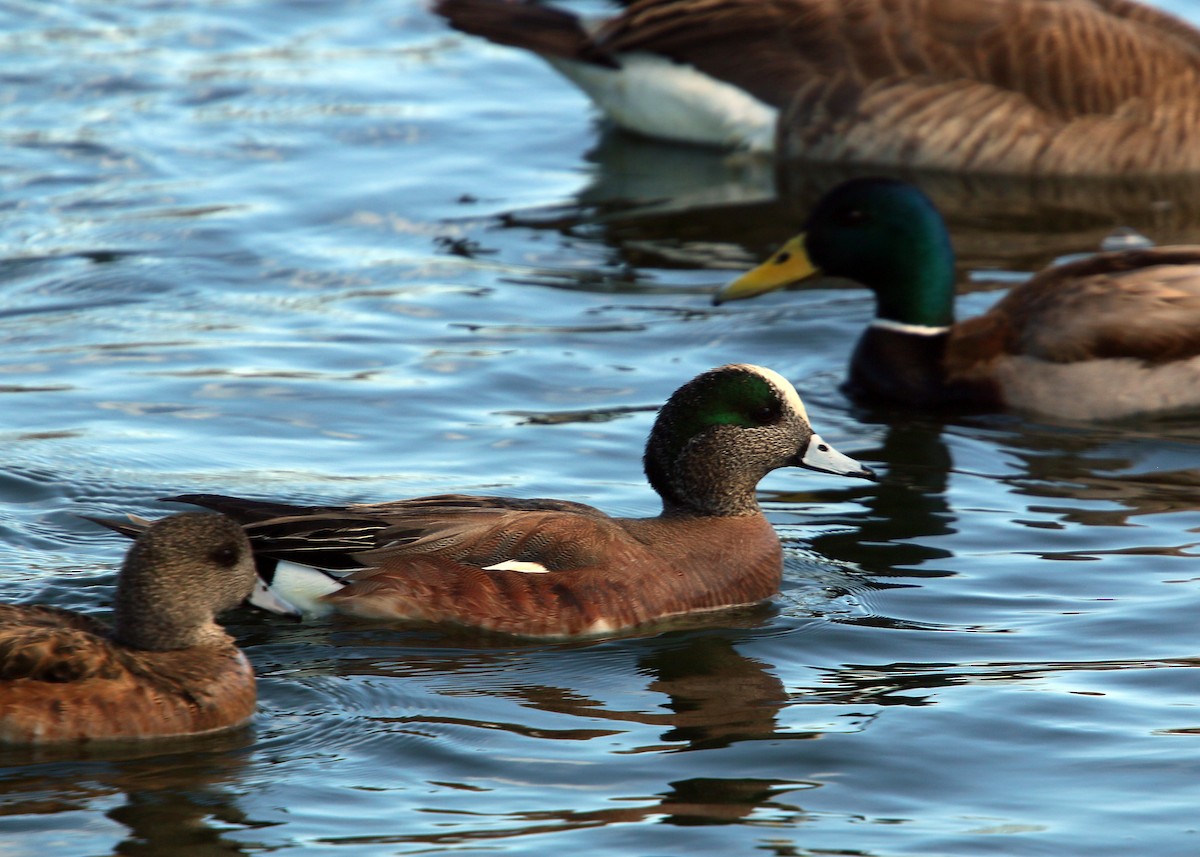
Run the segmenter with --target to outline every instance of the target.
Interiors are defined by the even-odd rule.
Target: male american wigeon
[[[801,234],[784,245],[773,257],[717,292],[716,302],[749,297],[819,275],[841,276],[871,288],[876,297],[876,318],[864,332],[852,357],[846,391],[859,398],[919,407],[1013,408],[1066,419],[1107,419],[1200,407],[1200,246],[1178,246],[1109,252],[1047,269],[1014,288],[984,314],[954,323],[955,257],[944,221],[930,199],[914,185],[886,178],[860,178],[836,186],[815,205]]]
[[[232,638],[215,622],[215,616],[253,597],[254,603],[279,612],[296,612],[268,592],[257,576],[250,545],[241,527],[222,515],[197,511],[161,519],[139,534],[118,575],[112,629],[88,616],[55,607],[0,605],[0,743],[41,745],[119,739],[140,739],[200,734],[232,728],[247,721],[255,711],[255,681],[251,666]]]
[[[590,506],[563,500],[444,495],[385,503],[311,508],[206,494],[168,498],[220,510],[242,523],[259,557],[260,571],[285,598],[299,606],[369,617],[445,622],[531,637],[560,637],[614,632],[668,617],[760,602],[778,592],[782,568],[781,542],[756,501],[756,485],[769,472],[787,465],[870,479],[871,471],[835,450],[815,434],[793,385],[773,371],[753,365],[728,365],[701,374],[674,393],[660,411],[646,446],[644,465],[649,482],[662,499],[662,514],[646,519],[613,518]],[[136,531],[136,523],[110,523],[125,532]],[[315,574],[312,568],[350,572],[343,575]]]
[[[578,86],[620,127],[648,137],[774,152],[782,157],[817,162],[1031,175],[1084,175],[1175,174],[1200,171],[1200,149],[1194,142],[1200,123],[1200,32],[1176,16],[1131,0],[654,0],[633,0],[606,20],[587,22],[572,12],[525,0],[437,0],[434,8],[459,30],[537,53]]]

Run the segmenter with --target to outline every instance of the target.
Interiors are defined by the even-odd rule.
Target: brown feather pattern
[[[1200,357],[1200,247],[1163,247],[1101,254],[1045,270],[1026,283],[1013,289],[985,314],[955,324],[947,349],[946,363],[949,377],[969,377],[985,371],[987,365],[1005,356],[1020,355],[1060,364],[1100,359],[1131,358],[1151,366]]]
[[[584,62],[619,63],[622,55],[642,51],[667,57],[741,89],[780,111],[776,151],[784,157],[835,163],[855,163],[1005,173],[1067,174],[1178,173],[1200,171],[1200,33],[1179,18],[1128,0],[639,0],[588,35],[577,22],[569,39],[559,38],[549,50],[542,31],[571,29],[559,12],[543,26],[529,10],[542,7],[502,0],[441,0],[436,7],[453,26],[498,42]]]
[[[537,539],[526,556],[547,558],[551,566],[568,559],[572,562],[545,573],[485,570],[477,565],[426,554],[409,555],[395,545],[386,545],[361,557],[374,567],[350,575],[347,585],[329,598],[347,613],[384,618],[402,616],[436,622],[465,622],[492,630],[531,636],[566,636],[617,630],[684,613],[692,613],[763,601],[778,591],[782,567],[778,538],[765,518],[756,515],[721,522],[721,538],[714,541],[712,521],[690,521],[655,527],[653,522],[613,519],[608,525],[567,516],[537,521],[538,535],[525,531],[529,522],[518,517],[505,524],[521,532],[512,541],[518,545]],[[474,546],[480,554],[492,557],[486,546]]]

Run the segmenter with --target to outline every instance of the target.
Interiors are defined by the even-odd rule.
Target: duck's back
[[[947,350],[946,367],[952,378],[990,377],[1001,385],[1005,401],[1012,407],[1077,419],[1116,418],[1135,414],[1200,408],[1200,247],[1181,246],[1101,254],[1048,269],[1008,293],[989,312],[956,325]]]

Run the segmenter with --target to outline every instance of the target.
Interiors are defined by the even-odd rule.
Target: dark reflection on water
[[[242,729],[220,737],[159,743],[156,747],[113,746],[84,750],[75,749],[3,750],[0,759],[8,768],[0,778],[0,824],[19,816],[71,817],[96,805],[110,805],[103,813],[120,832],[115,838],[112,853],[126,855],[148,855],[168,853],[242,854],[251,852],[226,834],[235,830],[251,830],[265,825],[248,818],[237,802],[254,738],[252,730]],[[20,836],[19,830],[11,830],[6,837]]]
[[[803,821],[803,811],[797,806],[777,800],[779,795],[801,788],[804,784],[752,779],[716,779],[698,778],[669,783],[669,790],[641,806],[586,812],[544,810],[512,814],[503,819],[512,825],[489,831],[459,832],[418,836],[353,836],[332,838],[326,841],[341,845],[385,844],[456,845],[531,837],[649,821],[661,824],[691,827],[743,823],[749,816],[766,811],[773,816],[763,821],[764,826],[782,823],[793,824]]]
[[[587,156],[594,168],[590,184],[578,193],[575,204],[546,209],[511,212],[501,221],[510,226],[554,230],[563,234],[602,241],[614,251],[609,266],[628,265],[633,276],[640,267],[738,269],[763,256],[796,231],[816,200],[834,185],[856,175],[877,174],[879,170],[788,163],[778,167],[746,156],[669,146],[608,129]],[[1200,178],[1188,177],[1079,180],[1031,179],[888,171],[921,187],[935,202],[949,224],[963,273],[983,268],[1033,272],[1060,256],[1099,250],[1104,239],[1123,226],[1140,232],[1157,244],[1196,243],[1200,234]]]
[[[1084,525],[1105,526],[1129,525],[1137,516],[1200,510],[1197,488],[1200,484],[1200,473],[1194,463],[1200,441],[1194,420],[1159,420],[1119,430],[1067,431],[1028,431],[1008,445],[1022,463],[1021,474],[1011,482],[1024,495],[1069,501],[1055,507],[1067,521]],[[1071,501],[1104,501],[1110,508],[1081,507],[1071,508]],[[1154,457],[1145,462],[1147,451]]]
[[[863,498],[862,519],[853,530],[816,536],[811,543],[823,554],[857,564],[877,579],[898,576],[935,577],[950,573],[927,568],[918,568],[950,557],[950,552],[921,544],[920,537],[945,534],[952,531],[955,518],[945,495],[951,464],[950,451],[941,436],[942,424],[921,419],[908,419],[887,426],[882,445],[867,452],[870,460],[885,465],[875,489]]]

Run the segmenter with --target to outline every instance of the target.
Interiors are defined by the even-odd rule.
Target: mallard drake
[[[814,432],[795,388],[774,371],[753,365],[728,365],[701,374],[674,393],[660,411],[647,442],[643,464],[650,483],[662,500],[662,514],[646,519],[614,518],[591,506],[563,500],[444,495],[377,504],[308,507],[206,494],[166,498],[222,511],[243,524],[260,559],[260,570],[288,600],[313,610],[333,610],[364,617],[452,623],[529,637],[563,637],[615,632],[673,616],[761,602],[778,592],[782,568],[781,542],[756,501],[755,486],[769,472],[787,465],[870,479],[872,471],[833,449]],[[126,533],[136,530],[137,521],[112,523]],[[350,573],[341,577],[312,572],[313,568]]]
[[[749,297],[821,274],[850,279],[870,288],[876,296],[876,315],[853,352],[846,390],[860,398],[917,407],[1013,408],[1069,419],[1095,420],[1200,407],[1200,246],[1177,246],[1102,253],[1045,270],[1011,290],[985,314],[954,323],[955,261],[949,235],[939,212],[925,194],[909,183],[885,178],[860,178],[836,186],[816,203],[801,234],[784,245],[772,258],[717,292],[716,302]]]
[[[742,147],[815,162],[982,172],[1074,175],[1175,174],[1200,170],[1200,32],[1170,14],[1127,0],[638,0],[594,27],[561,10],[510,0],[437,0],[434,8],[459,30],[537,53],[584,90],[618,126],[646,136],[718,146]]]
[[[213,619],[247,600],[276,612],[296,614],[263,586],[257,575],[250,545],[241,527],[219,514],[193,512],[162,519],[139,533],[118,575],[112,629],[87,615],[43,605],[0,605],[0,743],[44,745],[120,739],[140,739],[200,734],[232,728],[247,721],[255,711],[255,681],[251,666],[232,638]]]

